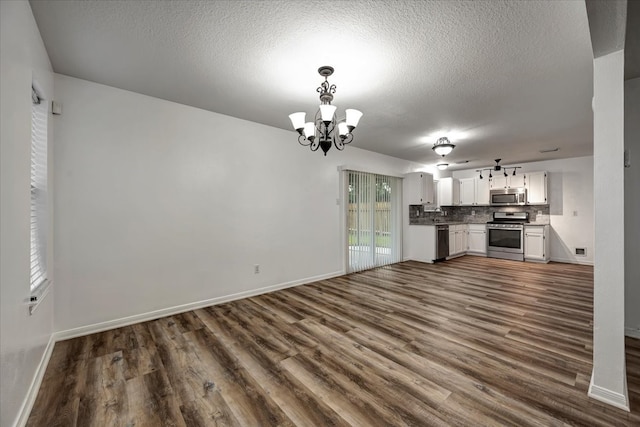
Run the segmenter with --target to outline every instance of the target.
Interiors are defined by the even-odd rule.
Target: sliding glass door
[[[402,245],[401,236],[401,192],[402,186],[400,178],[347,170],[347,203],[348,263],[348,272],[354,272],[401,261],[401,249]]]

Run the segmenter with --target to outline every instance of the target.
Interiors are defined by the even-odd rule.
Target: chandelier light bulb
[[[338,132],[341,138],[342,137],[346,137],[346,136],[349,132],[348,126],[346,122],[343,121],[338,123]]]
[[[289,117],[292,123],[294,129],[298,131],[299,132],[303,129],[305,125],[305,121],[306,113],[304,112],[295,112],[297,113],[290,114]]]
[[[346,125],[349,127],[350,131],[351,131],[356,128],[363,113],[358,110],[352,109],[347,109],[345,110],[346,116]]]
[[[306,122],[304,126],[304,134],[306,138],[312,140],[315,136],[315,124],[312,122]]]
[[[319,106],[319,107],[321,114],[321,118],[323,122],[328,123],[332,122],[334,118],[335,110],[336,112],[337,107],[329,104],[323,104]]]

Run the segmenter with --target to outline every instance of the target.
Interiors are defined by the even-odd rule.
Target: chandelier
[[[345,109],[346,116],[345,120],[337,121],[335,113],[337,107],[331,104],[336,88],[335,84],[330,85],[327,79],[333,74],[334,68],[330,66],[323,66],[318,69],[318,73],[325,79],[317,89],[321,103],[313,122],[305,122],[306,112],[298,112],[288,115],[295,130],[299,133],[298,142],[304,146],[309,146],[312,151],[322,148],[325,156],[333,144],[339,150],[343,150],[345,145],[351,143],[353,139],[352,133],[364,113],[354,109]]]
[[[447,137],[440,137],[434,145],[432,149],[436,152],[436,154],[440,155],[443,157],[450,153],[453,149],[456,146],[450,142]]]

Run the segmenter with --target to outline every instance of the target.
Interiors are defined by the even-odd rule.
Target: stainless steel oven
[[[513,213],[503,212],[494,212],[494,220],[487,223],[487,257],[501,258],[524,261],[524,223],[528,222],[528,213],[524,212],[517,212]]]

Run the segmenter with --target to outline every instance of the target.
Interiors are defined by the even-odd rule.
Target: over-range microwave
[[[494,189],[490,190],[490,205],[495,206],[501,206],[524,205],[526,204],[527,196],[527,190],[524,188],[506,188],[504,189]]]

